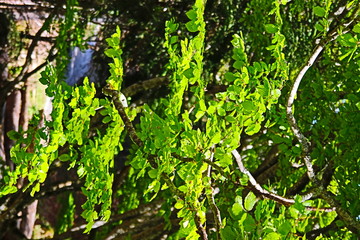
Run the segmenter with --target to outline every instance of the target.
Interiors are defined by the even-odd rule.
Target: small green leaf
[[[185,24],[185,25],[188,30],[188,31],[193,32],[197,32],[198,30],[198,25],[193,21],[191,21]]]
[[[193,78],[194,77],[193,70],[192,68],[189,68],[183,72],[184,76],[189,79]]]
[[[244,206],[247,211],[251,211],[256,203],[257,201],[257,199],[254,193],[253,192],[249,192],[247,196],[245,197]]]
[[[278,30],[278,28],[273,24],[265,24],[265,31],[272,34],[277,32]]]
[[[78,171],[77,169],[77,173],[80,178],[84,176],[85,174],[85,168],[83,166],[79,166]]]
[[[60,154],[59,160],[65,162],[65,161],[69,161],[71,159],[69,155],[70,154],[62,154],[61,156]]]
[[[247,111],[253,111],[257,108],[256,107],[253,103],[252,101],[247,101],[249,100],[245,101],[242,103],[243,108]]]
[[[181,209],[185,206],[184,205],[182,200],[179,200],[179,202],[178,200],[174,206],[176,209]]]
[[[10,139],[15,141],[19,139],[20,137],[21,139],[21,134],[19,132],[12,130],[8,132],[7,131],[7,135]]]
[[[286,236],[291,230],[292,228],[292,226],[289,221],[286,220],[285,222],[281,224],[278,228],[278,232],[282,235]]]
[[[356,24],[353,28],[353,31],[356,33],[360,33],[360,23]]]
[[[107,123],[111,121],[113,119],[109,116],[107,116],[101,121],[106,124]]]
[[[170,39],[170,44],[174,44],[174,43],[178,42],[178,36],[172,36]]]
[[[225,116],[225,120],[231,123],[235,123],[237,121],[235,117],[228,115],[229,116]]]
[[[321,24],[317,23],[315,25],[315,29],[321,32],[324,31],[324,28]]]
[[[212,138],[211,141],[212,144],[218,144],[221,140],[222,137],[220,132],[216,132]]]
[[[262,71],[262,67],[260,63],[259,62],[255,62],[253,65],[255,69],[259,72]]]
[[[48,85],[49,84],[49,80],[44,76],[45,77],[42,77],[39,79],[40,83],[44,85]]]
[[[223,240],[224,239],[236,239],[238,238],[238,234],[235,233],[230,226],[224,226],[226,227],[220,230],[220,234]]]
[[[238,77],[235,77],[233,73],[229,72],[226,72],[224,76],[225,76],[225,78],[228,82],[232,82]]]
[[[266,240],[280,240],[281,238],[281,237],[278,233],[274,232],[270,232],[272,233],[267,234],[265,238],[263,239]]]
[[[181,185],[183,186],[178,187],[179,191],[186,193],[188,190],[186,186],[185,185]]]
[[[221,107],[217,108],[217,109],[219,116],[225,116],[226,115],[226,111]]]
[[[235,64],[234,62],[233,67],[239,70],[243,69],[241,68],[246,64],[242,61],[235,61]]]
[[[169,30],[171,34],[172,33],[175,32],[178,28],[179,25],[177,24],[172,20],[168,21],[166,21],[166,26]]]
[[[15,186],[5,186],[4,188],[0,193],[1,193],[0,195],[6,195],[17,192],[17,187]]]
[[[157,178],[158,172],[158,170],[156,169],[151,169],[148,173],[149,177],[155,179],[153,178]]]
[[[253,217],[249,214],[245,213],[246,217],[246,218],[243,223],[245,231],[250,231],[248,232],[254,231],[254,230],[256,227],[256,223]]]
[[[240,204],[236,202],[236,203],[233,204],[231,210],[232,214],[236,217],[240,215],[243,211],[241,204]]]
[[[319,6],[317,6],[313,8],[313,10],[314,14],[320,17],[324,17],[326,13],[325,9]]]
[[[360,110],[360,102],[358,102],[355,104],[358,109]]]
[[[192,9],[193,10],[191,10],[186,13],[187,17],[191,20],[195,20],[197,16],[196,11]]]
[[[118,57],[119,54],[118,53],[116,50],[111,48],[112,49],[109,49],[105,50],[105,55],[109,57]]]

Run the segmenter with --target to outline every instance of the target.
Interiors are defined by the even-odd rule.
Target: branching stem
[[[125,125],[126,130],[127,130],[130,137],[135,144],[140,147],[144,145],[142,141],[138,136],[134,127],[132,123],[126,114],[125,109],[121,102],[120,97],[120,92],[106,87],[103,90],[106,95],[110,96],[117,110]],[[166,173],[161,173],[162,178],[170,189],[175,195],[181,199],[185,200],[185,196],[174,184]],[[201,239],[206,240],[208,239],[206,231],[201,222],[200,218],[197,214],[196,209],[194,218],[198,233],[201,237]],[[155,160],[157,156],[152,154],[148,156],[148,160],[151,166],[156,169],[158,165]]]
[[[302,148],[303,154],[303,158],[307,169],[307,173],[310,180],[315,186],[315,194],[319,194],[331,207],[335,208],[341,219],[346,223],[350,230],[356,232],[360,232],[360,223],[353,219],[347,211],[341,207],[341,204],[337,202],[334,198],[323,186],[315,174],[310,153],[310,142],[304,135],[297,124],[296,120],[293,113],[293,104],[300,84],[305,75],[308,70],[314,63],[328,42],[335,40],[339,36],[338,31],[341,26],[347,28],[351,25],[358,16],[359,10],[359,5],[354,11],[350,18],[346,23],[340,24],[338,26],[335,30],[329,33],[327,37],[322,40],[316,47],[312,54],[310,56],[307,62],[302,68],[296,77],[291,90],[290,94],[288,98],[286,110],[288,122],[295,136],[298,140]]]

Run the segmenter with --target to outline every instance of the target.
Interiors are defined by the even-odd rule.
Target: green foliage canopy
[[[105,53],[111,60],[109,77],[100,97],[94,84],[85,79],[82,86],[70,87],[63,82],[67,44],[66,37],[70,28],[81,38],[74,16],[76,2],[68,1],[66,20],[61,27],[58,43],[59,54],[56,66],[48,66],[39,81],[48,86],[46,92],[53,100],[52,120],[47,121],[43,129],[30,128],[25,134],[11,133],[18,143],[12,150],[12,158],[17,167],[14,172],[8,172],[0,193],[2,197],[17,191],[16,182],[19,177],[28,177],[29,184],[22,191],[30,187],[33,197],[40,190],[50,167],[56,161],[69,162],[69,168],[75,168],[80,179],[84,179],[82,190],[87,199],[83,206],[82,216],[88,221],[85,231],[89,233],[97,220],[108,221],[115,211],[122,213],[136,208],[141,204],[159,200],[163,210],[159,213],[167,224],[166,228],[172,228],[172,212],[179,219],[178,228],[169,239],[295,239],[318,236],[330,239],[355,239],[360,230],[358,216],[360,212],[359,191],[359,116],[360,104],[359,1],[346,3],[342,13],[336,14],[344,5],[328,0],[317,4],[301,1],[248,1],[244,16],[234,20],[233,9],[228,9],[226,28],[241,22],[244,29],[233,34],[231,41],[231,52],[222,59],[220,67],[215,68],[206,59],[206,51],[212,47],[207,41],[205,1],[196,0],[192,8],[186,12],[187,22],[182,24],[173,19],[166,22],[164,45],[170,59],[161,73],[169,78],[169,95],[148,104],[126,107],[120,101],[123,82],[123,66],[120,28],[107,40],[108,48]],[[133,141],[128,163],[130,169],[124,185],[112,193],[114,156],[122,152],[125,135]],[[113,193],[123,200],[115,210],[111,209]],[[222,90],[208,93],[212,85],[223,86]],[[101,127],[95,127],[94,121],[101,121]],[[32,153],[26,150],[33,145]]]

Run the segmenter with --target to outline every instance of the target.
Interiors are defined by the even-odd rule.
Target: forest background
[[[241,0],[178,1],[174,0],[110,1],[53,0],[45,1],[1,1],[0,8],[0,239],[302,239],[358,239],[360,228],[360,141],[360,102],[359,1]]]

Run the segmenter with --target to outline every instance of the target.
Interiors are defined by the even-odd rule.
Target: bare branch
[[[241,172],[245,174],[249,177],[249,181],[252,186],[256,191],[257,192],[266,198],[274,200],[286,206],[290,206],[296,202],[292,199],[289,199],[279,196],[264,189],[259,185],[248,169],[247,170],[243,164],[242,159],[240,155],[236,149],[232,151],[233,156],[234,156],[238,166]]]
[[[219,210],[215,202],[214,195],[214,190],[211,185],[212,185],[211,180],[211,165],[209,165],[208,168],[207,172],[207,176],[209,179],[209,190],[205,190],[206,192],[207,199],[209,203],[209,205],[214,216],[213,216],[215,224],[216,229],[217,239],[221,239],[220,235],[220,231],[222,224],[221,215]],[[211,149],[211,155],[209,160],[208,161],[212,163],[213,161],[214,154],[214,150],[215,146],[212,146]]]
[[[34,37],[28,49],[26,58],[25,62],[22,67],[21,71],[17,77],[15,78],[13,82],[16,84],[24,80],[23,79],[23,78],[28,70],[29,66],[31,65],[32,59],[31,57],[34,50],[37,45],[38,42],[41,37],[41,34],[48,29],[49,26],[56,14],[55,15],[55,11],[52,11],[47,18],[40,29],[37,32]]]

